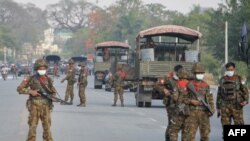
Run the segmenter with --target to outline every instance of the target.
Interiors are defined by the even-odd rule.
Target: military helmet
[[[183,69],[181,69],[177,72],[177,76],[181,79],[187,79],[189,75],[187,71]]]
[[[192,68],[192,72],[195,73],[205,73],[205,69],[203,65],[199,63],[195,63]]]
[[[43,59],[38,59],[35,61],[34,68],[36,70],[40,67],[44,67],[48,68],[48,66],[47,62]]]
[[[72,59],[71,59],[67,62],[70,64],[74,64],[74,60]]]

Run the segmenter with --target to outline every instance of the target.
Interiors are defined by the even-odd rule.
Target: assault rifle
[[[196,96],[196,99],[202,103],[206,108],[207,111],[212,115],[213,115],[213,112],[209,104],[205,101],[205,97],[204,97],[199,93],[197,92],[193,84],[192,83],[188,83],[187,88],[191,91],[191,95],[192,93],[195,98]]]
[[[62,103],[66,105],[72,105],[72,104],[65,101],[57,97],[53,96],[52,95],[42,91],[41,89],[40,91],[37,92],[41,95],[41,96],[50,100],[54,102],[58,102]]]

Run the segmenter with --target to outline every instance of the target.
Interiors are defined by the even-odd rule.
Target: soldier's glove
[[[221,110],[219,109],[217,109],[217,117],[218,119],[221,115]]]

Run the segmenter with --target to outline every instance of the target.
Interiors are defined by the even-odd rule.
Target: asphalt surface
[[[154,100],[151,108],[139,108],[135,106],[135,98],[133,93],[125,91],[124,95],[125,101],[125,107],[120,107],[118,102],[118,107],[112,107],[113,99],[113,92],[107,92],[102,89],[93,89],[93,77],[90,75],[88,86],[86,90],[87,103],[87,107],[79,107],[75,106],[79,103],[78,91],[76,86],[74,90],[75,94],[74,103],[73,105],[61,105],[55,102],[52,114],[52,124],[51,128],[54,141],[141,141],[164,141],[164,135],[167,122],[167,115],[164,106],[162,105],[162,101]],[[28,126],[27,122],[28,118],[28,112],[25,105],[28,96],[24,95],[20,95],[16,92],[16,88],[24,77],[19,77],[18,80],[13,80],[9,77],[5,82],[0,76],[0,126],[0,141],[25,141],[28,131]],[[214,115],[211,119],[211,126],[210,141],[222,141],[221,135],[222,133],[222,128],[219,119]],[[54,83],[61,97],[64,98],[66,86],[66,82],[62,84],[60,82],[61,78],[55,78]],[[249,113],[250,106],[249,105],[244,108],[244,117],[246,125],[250,123],[250,111]],[[37,130],[37,141],[42,141],[42,130],[41,123],[40,121]],[[212,87],[211,91],[215,94],[216,92],[216,87]],[[197,140],[199,140],[199,133],[197,133]]]

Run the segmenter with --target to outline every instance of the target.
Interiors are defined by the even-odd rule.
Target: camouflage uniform
[[[29,131],[28,136],[26,141],[35,141],[36,139],[36,130],[38,123],[38,122],[40,118],[43,128],[43,141],[53,141],[50,129],[51,123],[51,111],[53,107],[52,101],[40,96],[31,96],[30,94],[29,98],[26,103],[27,108],[29,112],[29,121],[28,119]],[[56,91],[53,85],[53,83],[51,79],[47,76],[40,76],[36,73],[35,75],[25,78],[17,88],[18,93],[21,94],[27,94],[28,96],[30,90],[44,90],[48,93],[54,95],[55,95]],[[44,61],[39,60],[35,64],[36,68],[40,66],[46,66],[46,62]],[[46,88],[47,89],[43,88],[43,87],[40,81],[42,81]],[[40,65],[39,62],[39,61],[40,61]]]
[[[81,106],[85,107],[86,106],[86,102],[85,89],[88,83],[87,79],[88,73],[86,69],[84,68],[85,69],[81,69],[80,72],[78,80],[79,92],[80,104],[76,106]],[[81,65],[83,65],[82,63]]]
[[[13,77],[13,79],[17,79],[17,75],[18,71],[16,66],[14,65],[11,69]]]
[[[75,79],[75,68],[73,67],[68,69],[66,77],[64,79],[63,78],[61,82],[63,83],[66,79],[67,81],[67,85],[65,97],[65,101],[67,102],[70,96],[70,103],[73,104],[74,92],[74,85],[76,80]],[[71,58],[69,61],[69,64],[73,65],[74,63],[74,62]]]
[[[172,141],[177,141],[178,139],[178,134],[180,130],[182,133],[183,134],[185,123],[185,121],[187,117],[189,114],[189,106],[188,106],[186,101],[185,101],[188,97],[187,87],[186,86],[188,82],[187,77],[188,79],[188,73],[182,69],[183,70],[178,71],[178,78],[179,76],[180,80],[176,81],[177,87],[176,85],[177,89],[173,94],[172,97],[174,104],[173,112],[169,123],[168,130],[169,140]],[[184,137],[182,134],[182,141]]]
[[[244,124],[243,115],[243,108],[240,104],[241,102],[246,101],[248,102],[249,97],[248,93],[248,89],[243,85],[241,83],[241,77],[237,75],[233,75],[232,77],[225,76],[220,79],[220,81],[217,96],[216,107],[221,113],[221,118],[222,128],[224,124],[225,125],[230,125],[233,119],[235,125],[242,125]]]
[[[114,104],[111,106],[116,106],[117,100],[118,100],[118,96],[119,94],[119,98],[121,102],[121,106],[124,106],[123,92],[124,82],[124,77],[126,77],[122,75],[124,75],[124,72],[122,70],[118,70],[114,75],[113,78],[114,90],[115,88],[114,93]]]
[[[197,102],[197,98],[191,94],[192,92],[188,89],[189,97],[186,101],[186,103],[190,103],[189,104],[190,113],[185,122],[184,130],[183,135],[183,141],[195,141],[195,136],[198,128],[199,128],[201,141],[209,141],[210,125],[210,116],[212,116],[207,110],[205,106],[199,103],[199,105],[195,105],[191,103],[192,100],[196,100]],[[205,102],[209,104],[212,110],[213,113],[214,111],[214,105],[213,96],[210,92],[210,90],[209,86],[205,81],[201,80],[198,80],[197,78],[189,82],[193,84],[195,89],[198,93],[204,97]],[[193,70],[192,70],[194,74],[200,73],[204,74],[205,70],[201,64],[197,63],[193,66]]]
[[[164,94],[163,103],[165,105],[168,118],[168,125],[165,132],[165,137],[166,141],[170,140],[169,139],[169,128],[171,120],[173,117],[175,109],[175,105],[171,96],[165,96]],[[163,93],[163,89],[165,88],[173,92],[174,91],[176,90],[176,85],[177,87],[176,80],[171,76],[173,75],[169,75],[164,78],[164,86],[161,90],[162,94]]]
[[[166,89],[172,93],[176,90],[177,86],[176,81],[179,79],[174,77],[174,76],[179,70],[183,68],[181,65],[176,65],[173,72],[165,76],[163,85],[160,85],[162,84],[156,86],[156,91],[157,89],[160,93],[164,94],[163,100],[163,104],[166,106],[166,110],[168,118],[168,125],[165,132],[165,141],[170,141],[169,136],[168,131],[169,133],[169,128],[170,122],[173,116],[175,109],[175,105],[174,103],[171,94],[170,96],[166,96],[164,93],[165,88]]]

